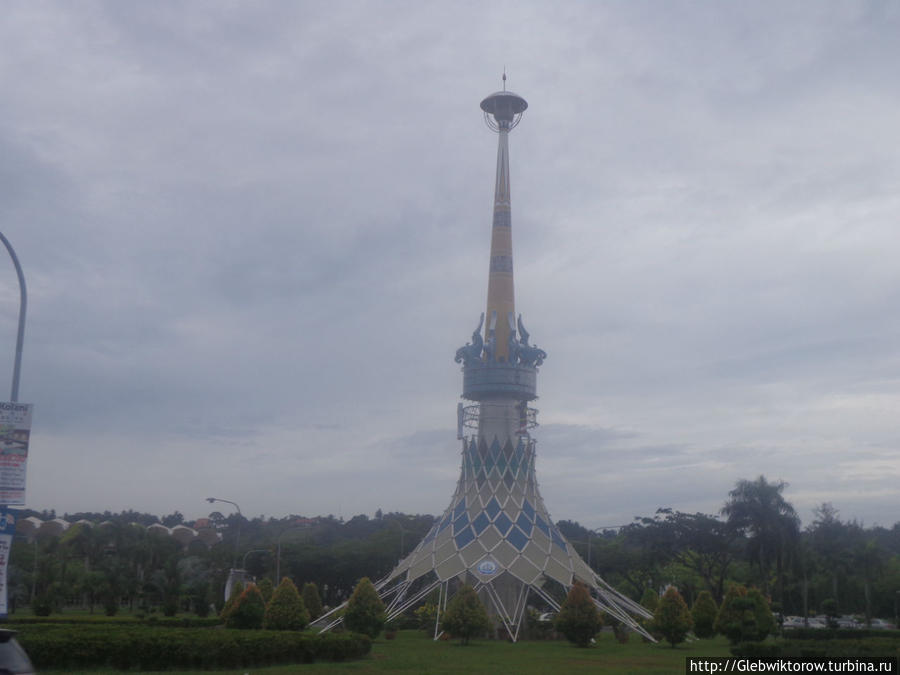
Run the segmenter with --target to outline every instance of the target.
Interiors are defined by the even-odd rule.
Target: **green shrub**
[[[654,590],[648,587],[644,591],[640,603],[652,616],[655,612],[659,603],[659,594]],[[642,627],[656,639],[661,639],[662,637],[655,629],[652,618],[639,620]],[[645,636],[644,641],[648,641]]]
[[[694,627],[694,632],[697,637],[702,639],[711,638],[716,635],[715,624],[718,611],[717,605],[711,594],[707,591],[702,591],[695,601],[691,611]]]
[[[379,635],[384,625],[386,619],[384,606],[373,585],[367,577],[363,577],[353,591],[343,615],[344,625],[348,630],[364,634],[373,639]]]
[[[53,602],[48,594],[43,594],[36,597],[32,605],[33,612],[36,616],[43,617],[49,616],[53,610]]]
[[[428,633],[434,633],[437,617],[437,605],[427,602],[413,612],[418,622],[418,628]]]
[[[463,645],[468,644],[471,638],[484,635],[489,629],[491,625],[485,608],[472,586],[464,584],[449,602],[441,620],[441,628],[460,640]]]
[[[525,615],[527,632],[526,635],[529,640],[547,640],[554,637],[554,626],[553,621],[543,620],[539,619],[544,614],[536,609],[529,609]]]
[[[731,651],[734,656],[750,658],[800,658],[804,659],[823,658],[844,659],[866,657],[879,657],[900,658],[900,639],[881,638],[841,639],[834,640],[824,639],[809,641],[788,639],[775,643],[746,642],[732,647]],[[819,629],[820,633],[826,632]]]
[[[775,622],[766,600],[757,589],[747,590],[744,586],[734,585],[728,590],[718,613],[715,626],[716,631],[727,637],[731,644],[763,640],[775,629]]]
[[[793,640],[837,640],[846,639],[853,640],[873,638],[893,638],[900,641],[900,633],[892,630],[876,629],[831,629],[797,628],[785,630],[785,636]]]
[[[318,589],[315,583],[311,582],[304,583],[302,591],[302,597],[304,605],[309,613],[311,622],[322,615],[323,609],[322,603]]]
[[[267,577],[260,581],[257,585],[265,603],[268,604],[272,598],[275,588],[271,580]]]
[[[652,614],[654,614],[659,603],[659,594],[651,588],[646,588],[641,598],[640,603],[645,609]]]
[[[49,625],[34,625],[18,634],[17,638],[27,650],[38,669],[77,670],[96,668],[149,671],[171,669],[199,669],[253,667],[282,664],[308,663],[318,659],[335,661],[358,658],[370,653],[371,641],[365,636],[351,633],[316,635],[282,631],[230,631],[203,629],[181,629],[152,628],[138,625]]]
[[[693,626],[693,619],[683,598],[674,586],[670,586],[661,599],[655,612],[653,622],[655,627],[670,644],[673,648],[678,644],[684,641]]]
[[[580,647],[587,647],[602,627],[602,618],[588,591],[587,587],[579,582],[575,582],[569,592],[558,613],[555,623],[556,629],[561,633],[571,642]]]
[[[602,613],[601,617],[603,624],[611,627],[616,641],[620,644],[627,644],[630,632],[628,628],[624,625],[620,619],[608,613]]]
[[[309,614],[292,579],[285,577],[274,591],[270,601],[265,608],[264,627],[270,630],[302,630],[309,622]]]
[[[120,615],[112,617],[94,614],[96,615],[70,615],[43,617],[25,616],[16,615],[10,618],[8,625],[16,627],[34,625],[74,625],[78,624],[115,626],[124,625],[148,625],[164,627],[184,628],[193,627],[209,627],[221,625],[221,621],[218,617],[206,618],[187,617],[169,618],[162,618],[151,615],[150,617],[142,617],[138,614],[132,616]]]
[[[231,594],[225,603],[221,611],[220,616],[223,621],[227,621],[228,617],[238,601],[244,590],[243,582],[238,581],[233,585]]]
[[[255,584],[250,584],[242,593],[232,608],[225,622],[226,627],[241,629],[258,629],[262,628],[265,615],[266,607],[259,589]]]

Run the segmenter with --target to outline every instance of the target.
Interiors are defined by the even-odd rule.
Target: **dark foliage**
[[[477,593],[470,585],[466,584],[461,587],[449,602],[441,620],[441,627],[454,637],[459,639],[463,645],[468,644],[470,639],[484,635],[490,629],[490,622],[486,610]]]
[[[670,586],[662,597],[654,614],[654,627],[673,648],[685,640],[693,625],[691,614],[684,600],[676,588]]]
[[[273,593],[272,597],[265,610],[264,625],[266,629],[277,630],[302,630],[309,622],[309,614],[294,583],[288,578],[284,578]]]
[[[571,642],[580,647],[588,647],[602,626],[602,618],[588,591],[587,587],[577,581],[571,588],[565,601],[561,607],[555,622],[556,629],[561,633]]]
[[[386,619],[384,606],[369,578],[364,577],[357,585],[344,611],[344,624],[348,630],[364,634],[373,639],[377,637],[383,629]]]
[[[716,633],[715,626],[716,619],[718,612],[718,608],[715,601],[712,596],[707,590],[700,593],[691,610],[694,627],[694,632],[697,637],[703,639],[714,637]]]
[[[172,668],[189,669],[232,668],[293,663],[308,663],[318,659],[336,661],[363,657],[371,650],[371,641],[365,636],[349,633],[316,636],[292,632],[260,631],[228,631],[204,629],[175,629],[104,625],[46,625],[35,626],[17,636],[38,669],[75,670],[104,667],[119,670],[137,669],[143,671],[163,670]]]

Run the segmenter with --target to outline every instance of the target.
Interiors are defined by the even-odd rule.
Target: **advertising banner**
[[[0,402],[0,505],[25,505],[26,471],[31,424],[32,404],[25,404],[9,402]]]
[[[7,575],[9,557],[16,524],[17,512],[6,508],[5,506],[0,506],[0,618],[6,618],[8,611],[8,598]]]

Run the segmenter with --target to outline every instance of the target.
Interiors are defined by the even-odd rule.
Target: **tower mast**
[[[527,108],[527,103],[523,98],[505,90],[506,77],[504,72],[504,90],[486,97],[481,103],[487,125],[498,134],[498,143],[488,285],[485,338],[488,343],[493,329],[496,342],[495,359],[502,362],[509,358],[508,342],[511,328],[507,317],[515,315],[515,303],[512,242],[511,201],[509,163],[509,133],[519,122],[523,113]]]
[[[634,617],[650,618],[641,606],[615,591],[586,564],[554,524],[540,494],[535,475],[536,442],[528,432],[536,426],[536,411],[528,406],[536,397],[537,372],[547,355],[531,343],[520,316],[516,319],[513,276],[508,136],[528,106],[524,98],[506,90],[504,72],[504,89],[485,98],[480,105],[488,126],[499,134],[486,311],[472,334],[471,342],[457,350],[455,361],[463,366],[463,398],[471,403],[458,405],[458,436],[462,443],[461,473],[449,506],[417,547],[375,586],[388,604],[388,619],[393,619],[437,590],[440,596],[434,638],[440,634],[440,616],[449,598],[464,582],[473,585],[495,619],[504,626],[511,640],[517,641],[528,601],[559,609],[558,594],[547,591],[552,584],[566,591],[577,581],[590,587],[596,606],[652,640]],[[328,614],[315,621],[327,630],[342,621]]]

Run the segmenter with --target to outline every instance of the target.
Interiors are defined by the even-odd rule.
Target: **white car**
[[[806,626],[802,617],[796,616],[784,616],[783,628],[788,629],[804,628]]]
[[[839,628],[844,629],[858,629],[863,626],[852,617],[848,616],[842,616],[837,619],[837,623]]]
[[[870,624],[870,628],[878,630],[892,630],[896,628],[895,625],[882,619],[872,618]]]

